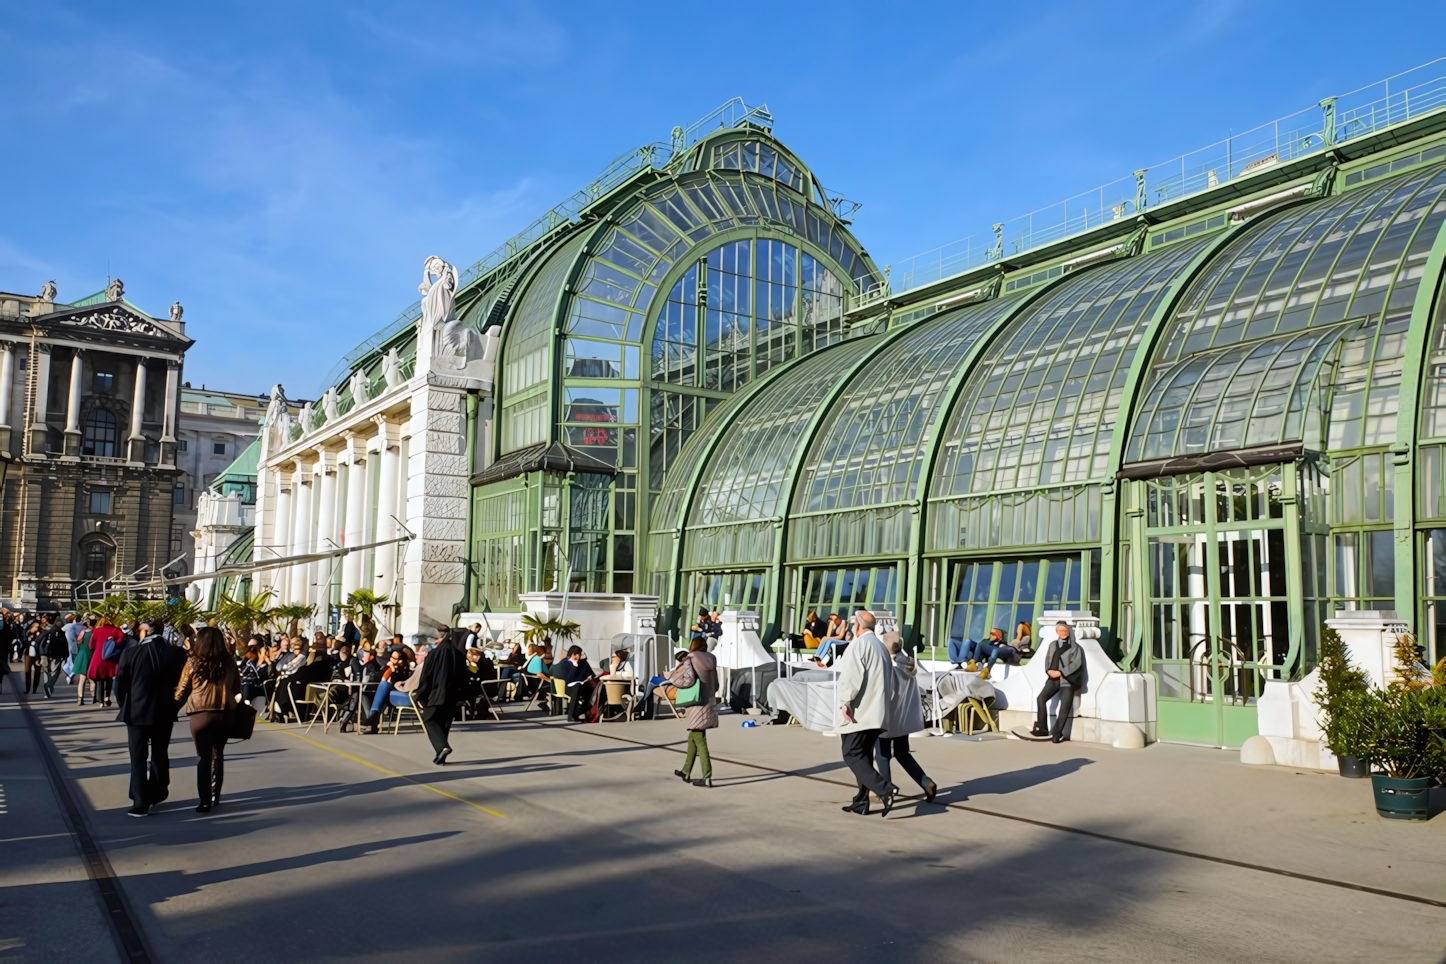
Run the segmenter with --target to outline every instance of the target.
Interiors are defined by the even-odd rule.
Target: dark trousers
[[[880,775],[874,765],[875,750],[882,729],[873,729],[841,734],[843,760],[853,773],[858,786],[855,801],[864,801],[871,790],[882,799],[889,793],[889,785]]]
[[[1076,691],[1074,686],[1062,678],[1047,677],[1046,682],[1037,700],[1037,718],[1035,728],[1036,733],[1044,733],[1047,728],[1051,737],[1057,740],[1070,740],[1073,706]],[[1057,692],[1060,698],[1055,723],[1051,729],[1048,724],[1048,710],[1050,700]]]
[[[928,778],[917,761],[911,754],[908,735],[894,738],[880,738],[877,745],[877,754],[880,773],[884,780],[892,783],[889,761],[895,759],[915,783],[923,789]]]
[[[189,724],[197,755],[196,775],[198,800],[202,804],[212,804],[219,799],[224,773],[224,753],[227,737],[227,730],[224,711],[194,713],[189,716]]]
[[[436,754],[440,755],[443,749],[449,748],[449,735],[455,708],[452,704],[435,707],[435,712],[429,715],[424,715],[423,726]]]
[[[64,660],[47,657],[45,661],[46,665],[46,681],[44,687],[45,694],[49,696],[53,695],[54,689],[62,674]]]
[[[570,685],[567,689],[570,694],[568,704],[567,715],[570,720],[585,720],[588,716],[592,701],[594,684],[585,681]]]
[[[23,670],[25,678],[24,692],[28,694],[40,691],[43,672],[43,658],[26,655],[23,661]]]
[[[130,797],[137,807],[147,807],[160,803],[169,796],[169,745],[173,722],[154,725],[127,725],[128,742],[131,766]]]

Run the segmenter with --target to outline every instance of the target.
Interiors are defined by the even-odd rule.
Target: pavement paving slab
[[[1401,825],[1376,818],[1367,783],[1291,768],[1242,766],[1234,753],[1162,744],[1136,751],[1003,740],[915,739],[914,753],[942,790],[934,805],[912,798],[886,819],[841,813],[852,791],[836,740],[792,726],[745,728],[729,713],[709,736],[715,762],[715,788],[694,787],[674,777],[686,734],[677,720],[581,726],[509,713],[505,722],[457,724],[450,766],[435,768],[423,733],[367,736],[259,724],[253,740],[229,747],[222,807],[206,815],[195,813],[194,756],[183,721],[174,731],[170,799],[151,818],[127,819],[125,731],[107,711],[54,701],[29,704],[122,888],[156,961],[564,961],[781,960],[794,961],[1441,961],[1446,954],[1446,820]],[[0,837],[37,837],[0,850],[0,943],[0,960],[112,960],[117,950],[12,694],[0,698],[8,808]],[[15,820],[17,792],[29,815]]]

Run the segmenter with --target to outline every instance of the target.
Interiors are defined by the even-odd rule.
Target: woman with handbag
[[[92,653],[87,676],[96,683],[96,692],[93,696],[93,703],[100,700],[104,706],[110,706],[113,681],[118,672],[121,653],[125,644],[125,637],[121,630],[115,626],[111,617],[105,615],[101,620],[101,625],[95,629],[91,637]]]
[[[208,626],[198,630],[175,692],[176,703],[184,702],[197,755],[197,784],[199,803],[197,812],[206,813],[218,805],[224,772],[224,750],[230,728],[229,716],[234,712],[233,704],[240,691],[240,676],[221,630]]]
[[[673,772],[685,782],[692,782],[691,774],[695,758],[701,762],[702,778],[693,785],[712,788],[712,766],[705,731],[719,726],[715,697],[718,689],[717,661],[715,656],[707,651],[707,639],[699,635],[693,639],[689,651],[668,677],[668,683],[676,689],[674,700],[677,707],[686,709],[685,722],[688,732],[688,749],[682,769]]]

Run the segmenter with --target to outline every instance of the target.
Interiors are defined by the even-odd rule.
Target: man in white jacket
[[[853,640],[840,659],[838,683],[839,714],[836,727],[841,736],[843,759],[855,776],[859,792],[843,810],[864,815],[869,814],[869,792],[874,792],[883,802],[883,815],[887,816],[896,801],[897,788],[880,776],[874,764],[877,741],[888,721],[893,667],[887,648],[875,633],[875,616],[866,610],[860,610],[854,615],[855,630]]]

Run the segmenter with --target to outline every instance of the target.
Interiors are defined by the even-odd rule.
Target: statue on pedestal
[[[110,302],[118,302],[122,300],[124,295],[124,288],[123,281],[119,278],[112,278],[108,284],[106,290],[106,299]]]

